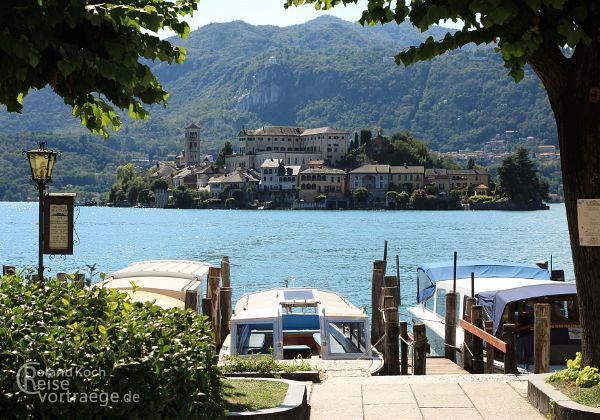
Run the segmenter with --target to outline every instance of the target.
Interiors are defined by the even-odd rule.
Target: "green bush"
[[[272,354],[266,355],[238,356],[228,356],[225,360],[221,370],[225,373],[249,372],[266,373],[279,373],[283,372],[288,373],[302,371],[308,371],[312,369],[306,361],[301,358],[296,358],[290,363],[286,363],[276,360]]]
[[[468,201],[472,203],[477,203],[490,202],[494,201],[494,197],[490,196],[482,195],[477,195],[469,197]]]
[[[557,382],[574,383],[576,386],[584,388],[595,386],[600,384],[600,375],[597,368],[586,366],[582,368],[581,365],[582,356],[580,352],[577,352],[575,359],[567,360],[567,368],[562,370],[557,371],[548,377],[547,382]]]
[[[195,313],[178,309],[165,310],[151,303],[132,302],[128,295],[114,290],[98,288],[82,289],[72,283],[49,279],[44,286],[29,282],[18,275],[0,279],[0,405],[3,409],[2,417],[11,418],[216,418],[223,413],[217,357],[207,321]]]

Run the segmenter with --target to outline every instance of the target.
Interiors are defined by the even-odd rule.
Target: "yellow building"
[[[300,172],[298,190],[299,188],[299,199],[308,202],[313,202],[317,196],[322,194],[326,196],[328,200],[333,199],[341,199],[345,198],[347,189],[346,174],[343,170],[324,167],[313,167]]]

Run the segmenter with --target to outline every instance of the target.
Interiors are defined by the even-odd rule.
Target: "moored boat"
[[[552,281],[549,270],[533,264],[510,263],[487,261],[469,261],[458,263],[456,267],[456,346],[460,349],[464,340],[464,333],[457,320],[463,318],[466,297],[475,296],[478,304],[483,306],[483,320],[494,320],[494,334],[501,339],[503,323],[515,323],[517,330],[517,360],[520,370],[527,371],[533,364],[533,310],[535,302],[551,303],[551,334],[550,357],[551,368],[557,368],[563,364],[566,358],[573,357],[580,347],[580,328],[577,308],[575,284]],[[454,266],[452,262],[419,265],[417,269],[417,305],[408,309],[412,322],[425,324],[428,338],[433,354],[444,355],[445,317],[446,294],[454,290]],[[471,282],[471,273],[475,275]]]
[[[309,360],[354,360],[369,361],[368,371],[372,374],[380,370],[383,364],[380,354],[371,348],[368,316],[342,296],[336,293],[317,289],[303,288],[276,288],[244,295],[237,303],[230,324],[230,334],[224,341],[220,354],[222,358],[235,355],[244,356],[272,353],[275,359],[290,360],[299,357]]]
[[[164,308],[184,308],[186,291],[196,291],[198,299],[201,299],[203,286],[206,282],[210,264],[201,262],[182,260],[148,260],[134,263],[107,276],[105,280],[95,285],[100,287],[116,289],[130,295],[134,301],[153,301],[158,305]]]

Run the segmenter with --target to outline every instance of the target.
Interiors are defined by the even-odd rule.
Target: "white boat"
[[[368,371],[372,374],[380,370],[383,365],[383,361],[379,353],[371,348],[368,315],[337,293],[309,288],[276,288],[244,295],[237,303],[230,324],[230,334],[224,341],[220,354],[222,359],[232,355],[247,356],[272,353],[277,360],[290,360],[299,357],[309,360],[354,360],[368,362]]]
[[[576,298],[576,288],[574,283],[563,283],[550,280],[550,272],[536,265],[485,261],[468,261],[457,264],[456,276],[457,312],[456,346],[460,348],[464,340],[464,331],[457,323],[463,316],[465,298],[474,295],[478,304],[483,306],[483,320],[493,320],[494,335],[501,337],[503,323],[515,323],[517,328],[517,361],[521,370],[527,371],[533,364],[533,309],[536,302],[552,303],[551,320],[552,327],[551,336],[550,364],[558,367],[563,364],[566,358],[572,358],[580,348],[580,326]],[[417,305],[407,309],[413,323],[425,323],[428,338],[432,352],[438,355],[444,355],[445,317],[446,294],[452,291],[454,286],[453,262],[446,263],[422,264],[417,266]],[[471,284],[471,273],[474,273],[475,281]]]
[[[101,287],[119,290],[130,295],[133,301],[153,301],[158,305],[164,308],[184,308],[186,291],[196,291],[198,299],[202,299],[202,289],[206,282],[210,264],[201,262],[182,260],[148,260],[134,263],[107,276],[105,280],[95,285]]]

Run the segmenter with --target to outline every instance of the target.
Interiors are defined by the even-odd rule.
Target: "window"
[[[364,322],[353,322],[340,321],[336,322],[328,322],[327,338],[330,354],[362,353],[366,352],[366,330]]]
[[[241,355],[262,354],[268,354],[274,348],[273,331],[273,323],[258,323],[256,324],[237,324],[237,341],[236,345],[237,353]]]

